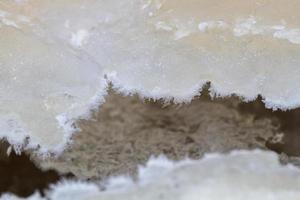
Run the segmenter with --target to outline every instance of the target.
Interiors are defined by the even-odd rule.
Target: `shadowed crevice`
[[[36,166],[29,158],[25,153],[20,154],[22,155],[17,155],[12,151],[8,157],[7,152],[7,148],[10,146],[5,142],[0,142],[0,196],[4,193],[12,193],[21,197],[27,197],[31,195],[35,192],[38,192],[42,195],[44,195],[44,191],[48,188],[50,184],[53,184],[64,178],[70,178],[74,175],[70,174],[59,175],[55,170],[51,170],[43,171]]]
[[[284,153],[289,156],[295,156],[300,157],[300,108],[291,110],[284,111],[278,110],[274,111],[270,109],[266,109],[261,97],[259,97],[256,101],[248,103],[240,103],[239,107],[240,113],[249,113],[254,115],[258,119],[263,118],[267,118],[271,119],[274,124],[279,127],[279,129],[284,135],[282,141],[278,143],[271,140],[266,143],[266,146],[270,149],[279,153]]]

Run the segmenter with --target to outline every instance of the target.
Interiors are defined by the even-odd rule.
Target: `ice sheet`
[[[94,99],[103,98],[107,82],[112,82],[115,89],[125,94],[138,93],[143,97],[188,102],[196,95],[207,82],[211,83],[211,95],[224,96],[235,94],[241,96],[246,102],[254,99],[261,94],[267,107],[275,109],[292,109],[300,106],[300,19],[300,2],[296,0],[254,0],[243,2],[236,0],[188,0],[184,1],[176,0],[35,0],[18,1],[6,0],[0,2],[0,119],[0,137],[7,137],[12,144],[23,146],[25,137],[31,137],[27,147],[34,147],[39,144],[44,151],[57,151],[65,144],[73,130],[71,124],[97,104]]]

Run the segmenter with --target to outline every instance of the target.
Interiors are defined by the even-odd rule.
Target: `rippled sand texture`
[[[300,0],[253,0],[249,1],[231,0],[220,1],[216,0],[155,0],[151,1],[143,0],[45,0],[9,1],[0,1],[0,63],[1,67],[0,102],[0,137],[7,137],[11,143],[21,145],[26,137],[30,135],[29,148],[41,146],[40,152],[52,151],[56,152],[62,150],[70,135],[74,130],[72,124],[79,116],[84,116],[91,106],[99,103],[105,92],[106,81],[111,81],[116,89],[126,94],[137,92],[142,96],[168,100],[173,98],[177,102],[188,101],[199,92],[204,83],[211,82],[211,94],[225,96],[235,93],[250,101],[259,94],[263,96],[267,107],[287,109],[300,106],[300,57]]]

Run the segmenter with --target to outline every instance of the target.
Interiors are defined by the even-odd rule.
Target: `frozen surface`
[[[52,187],[52,191],[48,192],[46,198],[52,200],[117,200],[121,199],[132,200],[138,199],[143,200],[152,200],[156,199],[167,200],[258,200],[298,200],[300,197],[300,169],[290,165],[284,166],[279,164],[277,155],[275,153],[258,151],[236,151],[227,155],[215,154],[207,154],[203,159],[196,161],[187,160],[178,162],[173,162],[168,160],[163,157],[157,158],[152,158],[145,167],[140,167],[138,180],[134,181],[125,176],[121,176],[112,178],[106,183],[101,184],[105,189],[101,192],[98,186],[92,183],[76,182],[63,182]],[[18,198],[8,195],[4,195],[0,200],[13,200]],[[37,195],[33,195],[30,199],[44,199]]]
[[[262,95],[267,107],[275,109],[290,109],[300,106],[300,0],[254,0],[243,2],[239,0],[121,0],[17,0],[5,0],[0,3],[0,137],[5,137],[16,147],[34,148],[40,145],[40,152],[59,152],[66,143],[70,134],[74,131],[73,122],[80,117],[85,117],[87,112],[102,100],[107,82],[112,82],[117,90],[125,94],[138,92],[142,97],[163,98],[167,100],[173,99],[177,102],[190,101],[199,91],[206,82],[211,82],[211,94],[223,96],[237,94],[247,101],[255,99],[258,94]]]

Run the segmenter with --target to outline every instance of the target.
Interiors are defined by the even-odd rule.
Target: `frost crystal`
[[[190,101],[207,81],[211,83],[211,94],[223,96],[236,94],[248,101],[256,98],[258,94],[262,95],[267,107],[286,109],[300,107],[300,26],[299,15],[300,0],[275,1],[256,0],[252,1],[228,0],[221,1],[217,0],[109,0],[37,0],[17,1],[5,0],[0,3],[0,137],[6,137],[15,147],[25,145],[24,140],[29,137],[27,148],[41,146],[40,152],[59,152],[68,140],[69,135],[74,131],[73,122],[84,115],[103,98],[107,82],[111,81],[116,89],[126,94],[138,92],[142,97],[173,99],[177,102]]]

